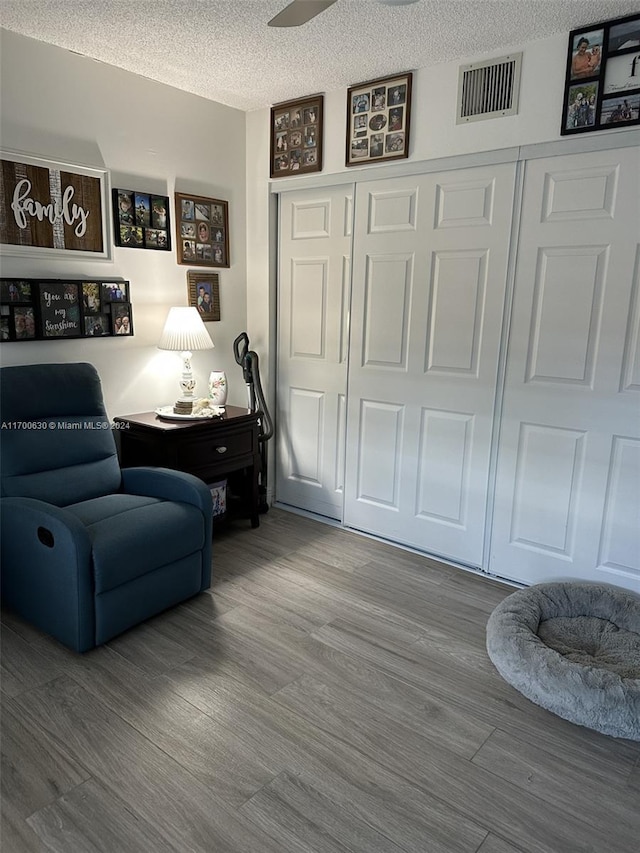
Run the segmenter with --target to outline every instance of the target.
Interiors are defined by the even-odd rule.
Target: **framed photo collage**
[[[133,320],[128,281],[118,280],[27,279],[1,278],[0,283],[0,341],[9,342],[133,335]]]
[[[229,267],[229,224],[228,201],[180,193],[175,193],[176,230],[177,234],[177,255],[179,264],[214,267]]]
[[[169,197],[122,189],[113,188],[112,194],[115,242],[116,246],[170,251],[171,247],[169,216]]]
[[[573,30],[569,37],[561,134],[565,135],[635,125],[640,123],[640,14],[634,15]]]
[[[305,99],[278,104],[271,109],[270,178],[322,171],[323,125],[323,95],[316,95]]]

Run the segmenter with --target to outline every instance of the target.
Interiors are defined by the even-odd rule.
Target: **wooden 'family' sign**
[[[108,172],[97,169],[71,166],[28,156],[3,153],[0,160],[0,241],[3,253],[34,256],[41,255],[54,256],[58,255],[99,258],[108,258],[110,254],[105,206],[107,202],[106,181]]]

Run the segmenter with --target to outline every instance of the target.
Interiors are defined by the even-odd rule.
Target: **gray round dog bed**
[[[501,602],[492,613],[487,623],[487,651],[495,667],[505,680],[531,701],[567,720],[611,736],[640,741],[640,598],[614,586],[586,583],[566,582],[541,584],[517,591]]]

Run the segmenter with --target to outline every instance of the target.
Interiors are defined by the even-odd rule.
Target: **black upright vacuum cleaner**
[[[256,352],[250,349],[249,337],[246,332],[242,332],[234,341],[233,348],[236,362],[242,367],[244,380],[247,387],[249,411],[260,413],[259,426],[259,436],[261,463],[261,468],[259,480],[259,512],[264,513],[268,512],[267,489],[267,441],[273,437],[273,424],[263,392],[260,378],[259,363],[259,358]]]

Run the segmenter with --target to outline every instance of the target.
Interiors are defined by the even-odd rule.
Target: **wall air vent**
[[[517,114],[522,54],[518,53],[482,62],[478,62],[460,67],[459,72],[457,116],[457,124]]]

